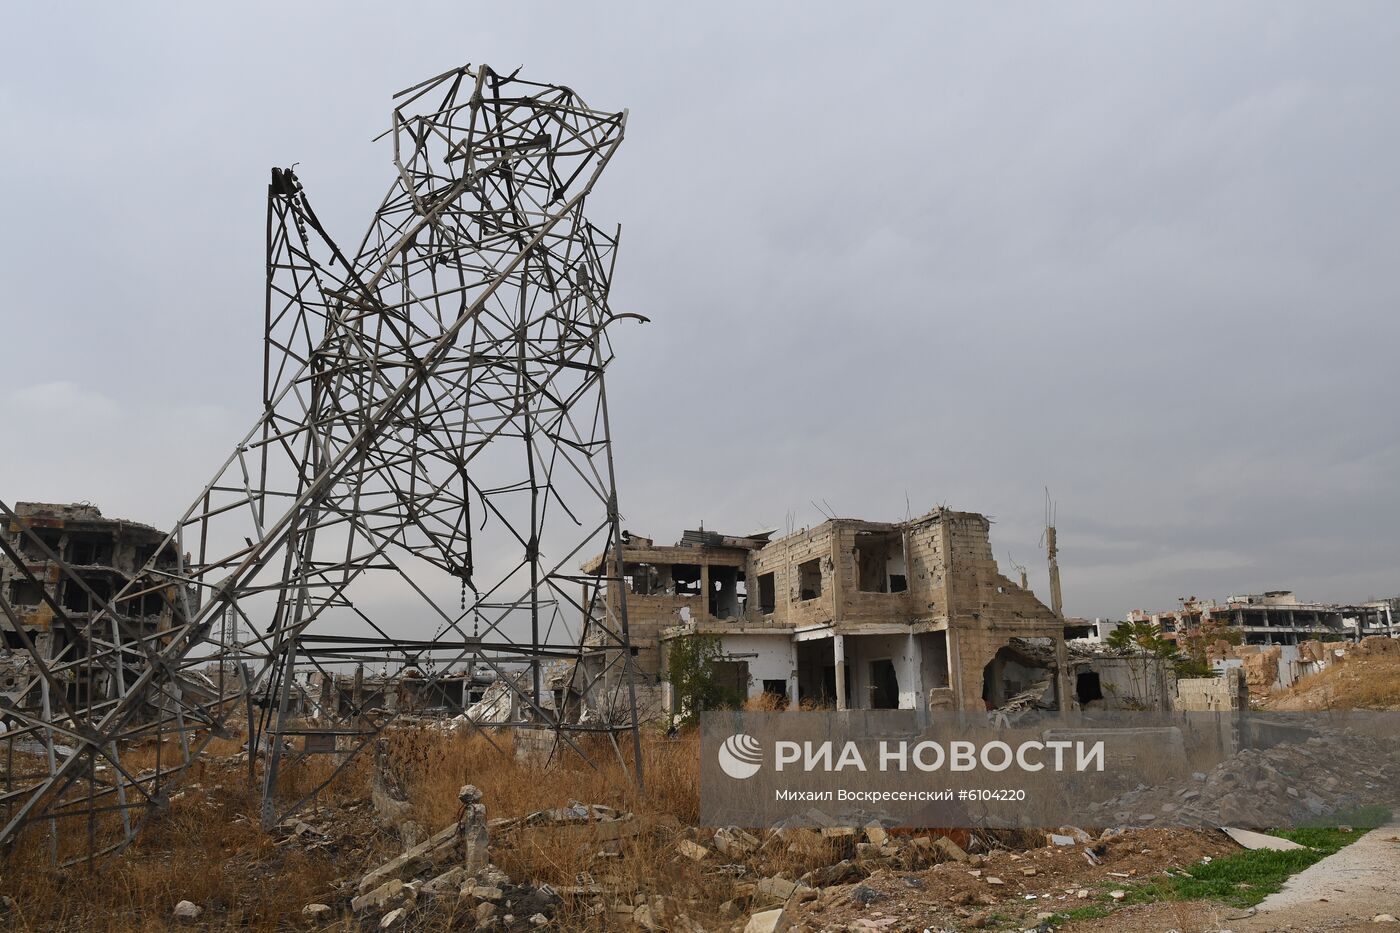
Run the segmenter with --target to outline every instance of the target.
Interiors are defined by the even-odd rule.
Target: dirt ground
[[[911,930],[1020,929],[1036,927],[1044,914],[1063,913],[1102,902],[1111,891],[1166,871],[1239,851],[1224,835],[1205,831],[1132,829],[1093,846],[1102,864],[1090,864],[1081,846],[1035,848],[1024,852],[999,851],[971,857],[968,862],[945,862],[925,871],[907,872],[880,870],[860,883],[830,887],[795,911],[795,919],[816,930],[849,929],[856,920],[871,921],[872,929]],[[1109,917],[1065,926],[1059,929],[1151,929],[1160,920],[1163,929],[1190,929],[1179,925],[1193,912],[1223,914],[1230,909],[1205,905],[1158,904],[1151,911],[1136,907],[1119,908],[1113,922],[1127,925],[1106,927]]]

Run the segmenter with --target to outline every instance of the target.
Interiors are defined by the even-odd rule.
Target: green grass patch
[[[1336,822],[1354,827],[1350,832],[1324,827],[1270,831],[1271,835],[1298,843],[1309,848],[1287,851],[1247,850],[1184,868],[1184,874],[1175,874],[1133,886],[1117,885],[1127,894],[1121,903],[1143,903],[1167,900],[1217,900],[1236,907],[1252,906],[1279,889],[1288,878],[1355,841],[1368,829],[1382,824],[1389,815],[1385,810],[1378,809],[1373,812],[1358,812]]]
[[[1109,915],[1111,911],[1106,905],[1094,904],[1070,910],[1058,912],[1050,920],[1051,925],[1058,925],[1075,921],[1100,919]]]

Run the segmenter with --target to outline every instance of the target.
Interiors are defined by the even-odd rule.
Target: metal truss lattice
[[[454,672],[490,671],[511,700],[477,726],[531,726],[588,758],[597,733],[623,758],[618,734],[631,733],[633,777],[641,779],[636,696],[623,593],[609,611],[605,578],[576,570],[593,553],[622,554],[604,375],[612,356],[607,298],[618,239],[588,222],[584,201],[624,137],[625,114],[590,109],[568,88],[531,82],[481,66],[453,70],[398,94],[392,117],[393,177],[359,247],[343,250],[320,222],[294,172],[274,168],[269,193],[263,413],[169,534],[175,562],[148,563],[108,600],[92,592],[94,611],[74,621],[50,595],[56,625],[70,627],[82,651],[56,660],[25,644],[32,676],[27,702],[0,705],[8,751],[0,840],[9,843],[28,826],[46,825],[56,859],[91,858],[127,844],[212,737],[247,734],[251,777],[260,759],[265,823],[303,805],[277,797],[279,769],[315,736],[347,764],[397,715],[367,701],[337,716],[309,716],[296,702],[310,672],[411,671],[422,687]],[[126,610],[135,595],[157,591],[178,608],[169,627],[153,632]],[[15,512],[0,502],[0,516],[44,548]],[[58,554],[48,554],[65,579],[82,579]],[[24,557],[0,536],[0,547],[22,569]],[[141,768],[129,767],[130,749],[145,745]],[[0,612],[16,619],[0,593]]]

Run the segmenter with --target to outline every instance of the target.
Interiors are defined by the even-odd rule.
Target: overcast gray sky
[[[1066,611],[1089,616],[1174,606],[1176,598],[1293,587],[1303,598],[1353,600],[1400,591],[1400,316],[1400,5],[1270,3],[1088,4],[195,4],[11,5],[0,37],[1,227],[0,499],[93,500],[109,514],[162,524],[181,514],[258,412],[266,170],[294,162],[321,217],[340,240],[357,241],[390,179],[388,149],[369,140],[387,125],[392,92],[466,61],[576,88],[594,107],[631,109],[627,140],[590,203],[595,223],[624,225],[613,307],[651,316],[651,326],[621,325],[609,390],[626,527],[668,541],[696,524],[737,533],[821,522],[814,500],[844,516],[891,520],[941,504],[991,514],[996,555],[1028,564],[1043,596],[1043,486],[1058,500]]]

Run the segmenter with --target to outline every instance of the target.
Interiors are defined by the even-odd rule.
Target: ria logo
[[[758,740],[749,735],[740,733],[732,735],[721,744],[718,753],[718,762],[725,775],[735,779],[746,779],[752,777],[762,768],[762,747]]]

